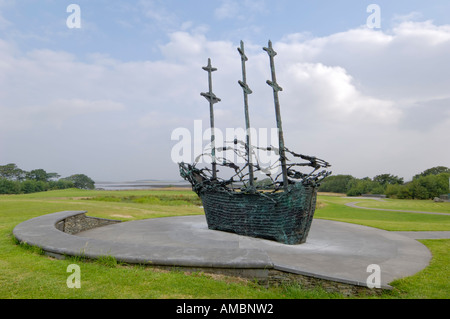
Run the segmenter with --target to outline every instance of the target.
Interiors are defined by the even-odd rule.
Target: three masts
[[[279,152],[279,157],[282,173],[282,184],[285,190],[289,184],[288,177],[288,171],[286,163],[286,158],[280,108],[278,93],[282,88],[277,84],[274,59],[277,53],[272,47],[272,43],[269,39],[268,46],[262,49],[267,52],[270,60],[271,80],[267,80],[267,84],[272,87],[274,99],[276,120],[278,132]],[[250,192],[254,189],[254,175],[252,159],[252,149],[250,129],[250,122],[248,102],[248,96],[252,91],[247,84],[246,69],[246,62],[248,59],[245,53],[244,44],[241,40],[240,45],[237,49],[241,57],[242,73],[242,80],[237,81],[243,90],[244,102],[244,109],[246,129],[246,141],[245,145],[246,149],[248,170],[249,177],[248,188]],[[212,173],[213,179],[217,179],[217,170],[214,125],[214,104],[222,101],[212,92],[212,73],[218,69],[211,66],[211,59],[208,59],[208,65],[202,69],[208,72],[208,76],[209,92],[200,94],[209,101],[210,109],[211,143],[212,151],[211,150],[212,162]]]
[[[238,49],[241,58],[242,79],[237,82],[242,87],[244,98],[244,109],[246,129],[246,141],[242,142],[235,139],[232,147],[216,148],[216,142],[214,122],[214,105],[222,100],[213,93],[212,84],[212,73],[218,70],[211,65],[211,58],[203,69],[208,73],[209,92],[201,93],[209,102],[210,112],[211,138],[211,153],[199,155],[193,164],[179,163],[180,174],[183,178],[191,183],[193,189],[201,199],[209,229],[231,232],[241,235],[272,240],[286,244],[300,244],[306,241],[313,218],[316,202],[317,188],[321,180],[331,173],[321,169],[329,167],[328,163],[315,157],[298,154],[285,147],[282,126],[278,93],[283,89],[277,84],[274,61],[274,57],[278,54],[273,50],[271,41],[263,49],[269,56],[272,79],[266,82],[273,90],[279,144],[278,148],[272,146],[265,148],[252,145],[251,138],[248,95],[253,94],[247,83],[246,70],[246,63],[248,59],[245,53],[244,44],[242,40]],[[280,157],[277,165],[281,166],[281,174],[277,166],[276,178],[272,176],[270,169],[262,167],[256,156],[253,163],[254,149],[274,152]],[[231,151],[245,159],[246,165],[240,167],[231,161],[217,156],[218,151]],[[230,178],[219,178],[217,166],[228,167],[234,169],[234,175]],[[197,167],[198,161],[203,155],[207,155],[212,157],[211,169],[207,167],[201,168]],[[270,183],[256,182],[256,172],[266,174]],[[306,166],[312,167],[313,171],[309,173],[303,173],[295,168]],[[294,158],[306,161],[302,163],[287,161],[286,152]],[[248,173],[243,172],[248,169]]]

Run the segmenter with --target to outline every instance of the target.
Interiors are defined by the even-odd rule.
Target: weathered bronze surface
[[[253,191],[254,185],[254,178],[252,158],[252,149],[250,129],[250,123],[248,105],[248,95],[252,93],[251,89],[248,87],[246,77],[246,70],[245,63],[248,59],[244,51],[244,44],[241,40],[238,50],[241,56],[242,72],[242,81],[238,81],[243,90],[244,98],[244,107],[246,130],[246,144],[248,149],[246,149],[247,155],[247,159],[249,175],[249,186]]]
[[[202,69],[208,72],[208,77],[209,91],[206,93],[201,93],[201,95],[205,97],[209,102],[210,108],[210,121],[211,133],[212,163],[213,178],[216,179],[216,166],[215,147],[214,114],[214,104],[220,102],[220,98],[216,97],[212,90],[212,72],[217,71],[217,68],[213,68],[211,64],[211,59],[208,59],[208,65]]]
[[[278,84],[276,80],[276,74],[275,70],[274,57],[278,54],[273,50],[271,41],[269,41],[268,47],[263,48],[269,55],[272,80],[267,80],[267,84],[273,88],[274,101],[277,127],[278,129],[279,145],[280,153],[279,151],[282,173],[283,181],[283,185],[287,190],[288,182],[285,153],[284,140],[280,109],[280,105],[278,96],[278,92],[283,90]]]
[[[212,60],[208,59],[208,65],[202,68],[208,72],[209,92],[200,94],[209,101],[210,107],[211,137],[211,154],[200,154],[193,164],[179,163],[180,175],[191,184],[193,189],[202,200],[209,229],[232,232],[243,235],[273,240],[287,244],[299,244],[305,242],[312,222],[315,209],[317,189],[322,179],[332,173],[325,170],[330,164],[313,156],[298,154],[285,147],[284,141],[278,92],[282,91],[276,80],[274,57],[278,54],[273,50],[271,41],[264,49],[269,56],[272,79],[267,81],[273,90],[279,147],[258,147],[251,144],[248,95],[253,93],[247,83],[245,63],[248,59],[244,50],[244,44],[242,40],[238,51],[241,58],[242,80],[238,81],[243,90],[244,98],[244,110],[246,129],[246,142],[236,140],[225,143],[225,147],[215,148],[214,121],[213,105],[221,100],[213,94],[211,73],[217,70],[210,65]],[[279,161],[269,167],[262,167],[254,150],[273,152],[279,157]],[[225,152],[231,152],[246,163],[241,167],[225,156]],[[231,176],[221,178],[217,174],[217,166],[232,170]],[[200,158],[212,156],[212,168],[199,166]],[[299,169],[309,167],[313,170],[305,174]],[[257,181],[256,174],[266,177],[261,181]],[[289,162],[288,155],[295,161]],[[218,156],[222,152],[223,156]]]

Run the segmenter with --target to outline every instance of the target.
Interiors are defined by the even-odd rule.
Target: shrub
[[[70,182],[72,182],[76,188],[83,189],[94,189],[95,187],[95,183],[92,179],[87,176],[83,174],[76,174],[68,177],[62,179],[62,180]]]
[[[387,196],[391,198],[399,198],[399,194],[400,192],[405,186],[397,184],[390,184],[386,186],[386,189],[384,193]]]
[[[320,187],[317,189],[322,192],[347,193],[349,191],[350,187],[350,182],[356,179],[350,175],[333,175],[335,176],[330,176],[326,178],[322,181]]]
[[[347,196],[360,196],[364,194],[384,194],[384,187],[380,184],[371,180],[370,178],[366,178],[362,179],[357,179],[353,180],[348,184],[350,184],[350,188],[348,192],[347,191]]]
[[[16,181],[12,181],[5,178],[0,178],[0,194],[16,194],[20,193],[20,183]]]
[[[20,192],[23,193],[27,194],[29,193],[33,193],[37,191],[36,182],[37,181],[31,180],[27,180],[23,182],[22,182],[20,186]]]

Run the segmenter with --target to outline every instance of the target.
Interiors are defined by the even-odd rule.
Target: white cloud
[[[366,122],[373,122],[383,124],[395,124],[401,115],[401,111],[396,109],[393,101],[385,100],[365,95],[355,87],[353,78],[341,67],[334,67],[326,66],[320,63],[297,63],[288,68],[284,77],[288,82],[286,88],[287,93],[285,98],[300,115],[302,111],[295,107],[297,105],[293,101],[300,99],[304,104],[314,106],[320,116],[334,121],[347,122],[351,121]]]
[[[207,102],[199,93],[207,90],[207,74],[201,69],[210,57],[218,72],[213,73],[214,92],[223,100],[215,106],[217,127],[244,127],[242,91],[237,82],[241,77],[241,66],[236,43],[210,39],[188,22],[181,31],[170,33],[168,42],[159,47],[163,57],[156,61],[117,61],[104,54],[93,54],[83,63],[74,55],[63,51],[43,50],[20,52],[10,44],[0,39],[0,132],[0,161],[15,162],[17,157],[38,160],[30,152],[36,148],[36,138],[63,150],[59,157],[48,158],[42,153],[38,157],[56,172],[62,160],[74,163],[70,158],[80,153],[89,154],[89,160],[82,161],[88,175],[101,179],[178,178],[176,165],[170,160],[171,130],[181,126],[191,128],[194,120],[203,119],[206,130],[209,116]],[[438,165],[448,165],[449,149],[441,146],[449,132],[450,113],[443,110],[450,96],[449,85],[450,26],[438,26],[428,22],[402,22],[389,32],[360,28],[323,37],[313,37],[308,34],[291,34],[274,43],[278,81],[283,88],[280,97],[286,140],[290,149],[330,160],[334,173],[348,173],[363,177],[384,173],[384,169],[408,178],[419,171],[433,166],[437,158],[448,161]],[[246,42],[248,82],[254,93],[249,98],[252,126],[270,128],[275,125],[272,92],[265,82],[270,76],[268,55],[260,49],[267,44]],[[429,109],[435,116],[422,116]],[[107,177],[113,170],[117,177]],[[411,125],[415,120],[424,125]],[[80,135],[70,135],[74,130]]]
[[[434,25],[432,21],[428,20],[429,21],[419,22],[405,21],[393,29],[393,33],[403,40],[415,44],[418,42],[422,43],[422,45],[428,45],[432,47],[436,45],[448,43],[450,39],[450,25],[438,26]]]
[[[238,2],[231,0],[223,0],[221,6],[216,9],[215,11],[215,15],[218,19],[235,18],[237,14],[238,16],[239,10],[239,6]]]
[[[23,131],[38,130],[44,127],[48,128],[63,129],[65,122],[75,117],[82,115],[87,115],[95,113],[106,113],[124,110],[124,106],[117,102],[105,100],[99,100],[95,101],[89,100],[74,99],[68,100],[58,99],[45,105],[37,105],[22,107],[11,108],[0,106],[0,131],[4,133],[9,133],[13,131]]]
[[[422,13],[415,11],[414,11],[407,14],[394,14],[393,18],[391,19],[395,22],[399,23],[403,22],[414,21],[422,18]]]
[[[263,14],[268,12],[266,6],[265,1],[259,0],[244,0],[240,1],[232,0],[222,0],[221,4],[214,12],[215,17],[219,19],[232,19],[247,20],[252,19],[253,15],[258,14]]]
[[[147,18],[159,28],[166,29],[171,29],[178,24],[178,19],[175,13],[170,10],[165,8],[159,1],[151,0],[140,0],[137,5],[144,15]]]
[[[450,65],[447,61],[450,50],[450,25],[437,26],[428,22],[404,22],[398,25],[392,30],[386,33],[365,28],[350,30],[325,37],[281,43],[276,43],[279,48],[280,56],[287,55],[289,60],[297,59],[303,62],[315,62],[332,66],[337,65],[345,69],[357,82],[362,84],[365,92],[388,99],[433,99],[440,95],[441,99],[448,96],[446,88],[450,86],[450,78],[446,75],[450,70]]]

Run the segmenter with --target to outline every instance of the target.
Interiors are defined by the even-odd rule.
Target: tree
[[[335,175],[327,177],[321,182],[320,188],[319,186],[319,191],[324,192],[345,193],[347,193],[350,188],[350,182],[355,179],[353,176],[349,175]]]
[[[59,179],[60,175],[56,173],[48,173],[43,169],[35,169],[29,172],[23,170],[19,168],[13,163],[5,165],[0,165],[0,194],[15,194],[40,192],[50,190],[71,188],[75,187],[83,189],[95,189],[95,182],[85,175],[81,174],[73,175],[64,179]]]
[[[449,189],[449,178],[450,174],[446,173],[441,173],[437,175],[427,175],[418,179],[419,184],[426,189],[428,193],[428,198],[431,199],[438,197],[442,194],[448,193]]]
[[[359,196],[365,194],[384,194],[385,192],[386,186],[381,184],[380,182],[373,180],[368,177],[367,177],[360,179],[356,179],[356,178],[350,181],[348,187],[347,196]]]
[[[446,193],[448,193],[449,189],[449,181],[450,173],[441,173],[437,175],[431,174],[417,177],[410,182],[404,185],[398,192],[396,196],[401,199],[432,199]]]
[[[413,198],[413,194],[412,190],[411,183],[407,183],[400,188],[395,196],[399,199],[411,199]]]
[[[4,178],[8,180],[15,180],[19,181],[24,179],[26,172],[19,168],[18,168],[16,164],[12,163],[6,165],[0,166],[0,177]]]
[[[0,177],[0,194],[18,194],[20,191],[20,182],[16,181],[9,180],[5,178]]]
[[[20,192],[25,194],[38,192],[37,181],[33,180],[29,179],[31,180],[26,180],[21,183],[20,186]]]
[[[56,179],[60,177],[60,175],[56,173],[48,173],[43,169],[36,169],[26,173],[26,178],[32,180],[38,181],[47,182],[53,179]]]
[[[430,168],[426,170],[421,173],[414,176],[413,179],[416,179],[424,176],[433,175],[438,175],[442,173],[450,173],[450,168],[443,166],[439,166],[431,168]]]
[[[94,189],[95,187],[95,183],[92,179],[87,176],[83,174],[77,174],[61,179],[72,182],[76,188],[83,189]]]
[[[372,181],[377,182],[383,186],[387,186],[389,184],[393,185],[398,184],[402,185],[404,183],[403,178],[389,174],[382,174],[374,177]]]
[[[47,173],[47,181],[56,180],[58,180],[60,177],[61,176],[57,173],[53,172],[51,173]]]
[[[371,179],[367,177],[365,178],[352,180],[349,186],[349,190],[347,192],[347,196],[360,196],[364,194],[377,193],[379,193],[380,189],[382,189],[380,184],[371,180]]]
[[[49,186],[49,189],[54,190],[58,189],[62,189],[75,188],[75,186],[73,182],[68,180],[60,179],[56,181],[51,180],[48,182]]]
[[[47,181],[47,173],[45,170],[41,169],[34,169],[26,174],[26,178],[30,180],[41,181]]]
[[[388,184],[386,187],[384,194],[389,197],[392,198],[399,198],[399,194],[405,187],[404,185],[396,184]]]

